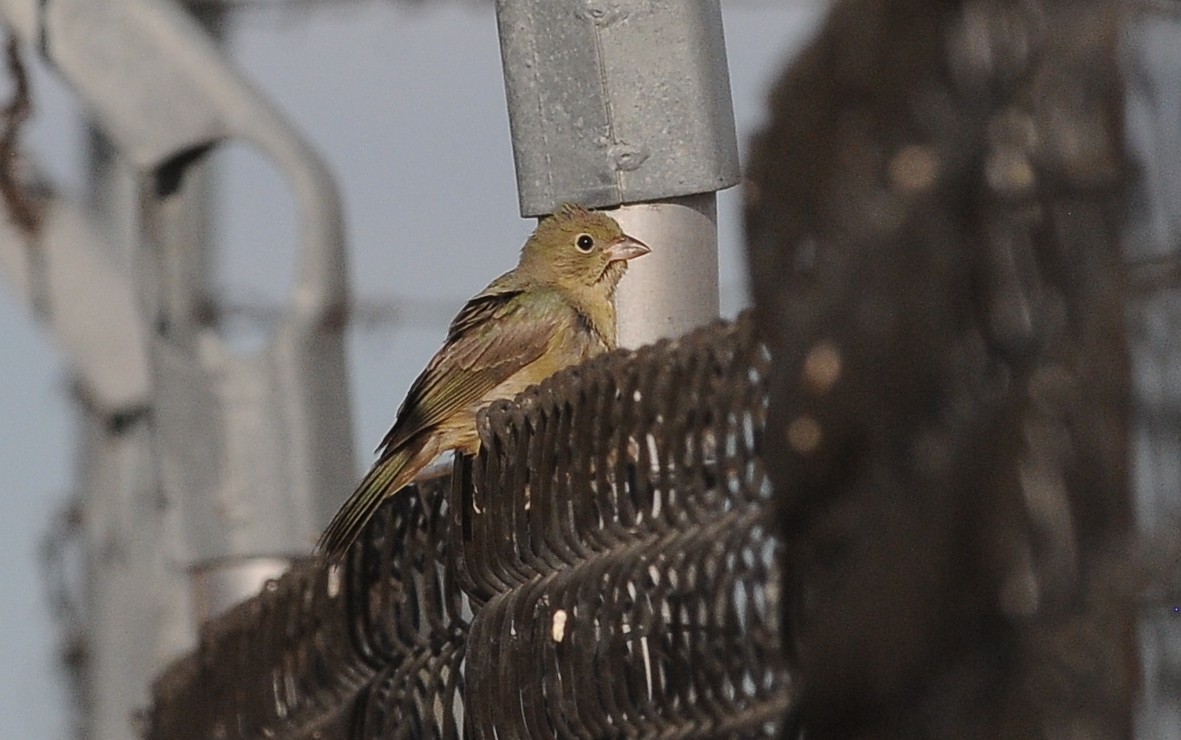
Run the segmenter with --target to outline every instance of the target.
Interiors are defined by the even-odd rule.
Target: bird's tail
[[[339,562],[386,498],[393,495],[412,481],[415,475],[430,462],[430,458],[423,459],[426,440],[417,440],[403,446],[377,462],[364,477],[357,488],[335,515],[319,539],[317,550],[333,562]]]

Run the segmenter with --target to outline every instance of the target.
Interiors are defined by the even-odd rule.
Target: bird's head
[[[615,220],[604,213],[591,211],[576,204],[564,204],[551,216],[544,218],[522,249],[520,269],[537,278],[571,286],[587,287],[600,286],[612,293],[626,269],[627,260],[649,253],[649,247],[639,240],[626,234]]]

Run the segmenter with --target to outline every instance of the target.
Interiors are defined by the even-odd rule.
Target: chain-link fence
[[[618,352],[558,375],[511,403],[496,404],[481,420],[482,452],[451,475],[406,491],[388,503],[338,573],[309,562],[204,630],[199,650],[157,680],[149,737],[443,737],[774,736],[789,702],[790,688],[781,659],[775,541],[767,524],[769,492],[759,457],[764,419],[767,358],[745,318],[633,352]]]
[[[1153,283],[1144,276],[1169,272],[1123,264],[1128,205],[1143,205],[1143,194],[1130,187],[1142,175],[1127,148],[1126,128],[1145,121],[1128,93],[1133,43],[1142,33],[1133,6],[1107,2],[970,0],[939,6],[917,1],[838,3],[825,27],[773,90],[771,124],[752,148],[748,232],[756,308],[773,358],[767,439],[787,441],[766,463],[783,505],[786,625],[790,629],[797,716],[805,737],[1110,738],[1132,736],[1138,699],[1144,707],[1143,737],[1174,737],[1177,714],[1169,657],[1181,641],[1167,602],[1141,603],[1142,588],[1153,582],[1157,599],[1180,570],[1170,543],[1146,539],[1152,558],[1139,559],[1129,438],[1138,418],[1168,419],[1176,384],[1139,350],[1134,383],[1127,320],[1141,290],[1172,295],[1176,279]],[[1159,456],[1151,479],[1167,478],[1177,456],[1174,425],[1159,423],[1136,441]],[[1138,614],[1149,615],[1156,631],[1140,671],[1135,642]],[[1160,130],[1177,131],[1175,92],[1148,105],[1174,114]],[[1177,341],[1157,316],[1153,355]],[[1156,515],[1140,519],[1147,529],[1165,523]],[[1177,500],[1176,486],[1151,498]],[[1136,396],[1152,401],[1134,413],[1131,401]]]

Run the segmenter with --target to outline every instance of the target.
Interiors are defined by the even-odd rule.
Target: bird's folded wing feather
[[[515,373],[542,356],[550,346],[561,324],[561,308],[548,296],[527,295],[523,290],[490,290],[468,302],[452,323],[446,342],[411,387],[399,410],[396,422],[377,449],[384,457],[423,431],[433,427],[457,412],[477,402]]]

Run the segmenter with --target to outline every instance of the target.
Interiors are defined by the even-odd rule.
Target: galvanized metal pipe
[[[739,165],[719,0],[656,4],[646,0],[497,0],[497,13],[521,212],[525,217],[552,213],[564,200],[601,208],[624,206],[612,212],[630,233],[648,242],[654,252],[633,264],[619,291],[619,336],[622,346],[634,346],[681,333],[718,315],[718,278],[715,191],[739,182]]]
[[[41,45],[56,69],[86,103],[97,125],[134,172],[135,262],[151,375],[153,452],[164,500],[184,526],[169,542],[177,569],[193,574],[196,590],[227,596],[198,600],[198,618],[205,618],[232,600],[228,586],[209,589],[208,583],[237,584],[235,598],[252,595],[273,572],[274,561],[304,556],[354,478],[343,333],[347,294],[342,218],[334,182],[321,159],[263,97],[227,64],[208,34],[174,3],[155,0],[56,0],[38,5],[33,19],[24,18],[26,7],[10,0],[0,8],[18,18],[17,27]],[[237,355],[218,334],[207,303],[208,244],[204,221],[208,204],[191,164],[226,139],[246,142],[266,154],[291,182],[301,216],[298,274],[286,315],[267,347],[252,356]],[[217,579],[212,573],[223,566],[229,575]],[[209,10],[211,25],[220,11]],[[250,584],[243,573],[258,576]]]
[[[651,245],[653,252],[631,263],[617,294],[619,346],[633,348],[667,337],[673,337],[714,320],[719,314],[716,198],[713,192],[671,199],[665,201],[624,206],[611,212],[627,232]]]

